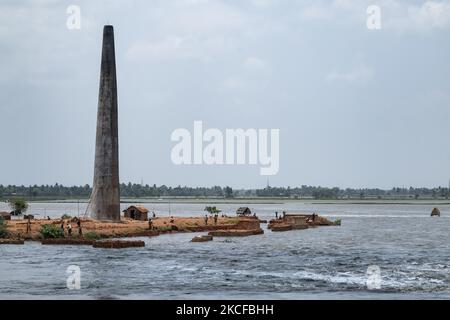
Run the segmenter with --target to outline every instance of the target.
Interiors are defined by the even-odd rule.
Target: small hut
[[[150,211],[143,206],[137,205],[139,206],[131,206],[124,210],[124,217],[129,219],[143,221],[147,221],[148,219],[148,212]]]
[[[434,208],[431,213],[432,218],[434,216],[440,217],[441,214],[439,209],[438,208]]]
[[[23,218],[25,220],[33,220],[35,219],[34,215],[30,214],[26,215],[24,215]]]
[[[237,209],[236,214],[239,216],[247,216],[251,215],[251,211],[250,208],[246,207],[241,207]]]
[[[11,213],[7,212],[0,212],[0,218],[4,220],[11,220]]]

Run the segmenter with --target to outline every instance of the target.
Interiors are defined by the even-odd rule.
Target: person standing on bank
[[[82,236],[82,232],[81,221],[79,218],[77,221],[77,223],[79,236]]]
[[[149,218],[148,222],[149,230],[153,230],[153,225],[152,218]]]
[[[32,219],[28,218],[27,225],[27,229],[26,233],[28,234],[31,233],[31,220]]]

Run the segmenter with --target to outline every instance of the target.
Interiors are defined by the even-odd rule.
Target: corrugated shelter
[[[144,221],[148,220],[148,214],[149,210],[143,206],[139,205],[135,206],[131,206],[124,210],[124,217],[130,219]]]
[[[241,207],[237,209],[236,214],[239,216],[244,216],[251,215],[251,211],[250,208],[246,207]]]
[[[440,217],[441,214],[439,209],[438,208],[434,208],[431,213],[431,216],[436,216]]]
[[[11,220],[11,213],[7,212],[0,212],[0,218],[3,218],[5,220]]]

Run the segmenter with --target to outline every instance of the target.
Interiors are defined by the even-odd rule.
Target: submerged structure
[[[309,227],[326,226],[340,226],[341,222],[339,219],[333,222],[324,217],[322,217],[314,213],[312,214],[287,214],[284,211],[283,214],[284,215],[270,221],[268,228],[273,231],[280,231],[299,230],[308,229]]]
[[[432,217],[436,216],[439,217],[441,216],[440,210],[439,209],[435,207],[432,211],[431,214]]]
[[[115,56],[114,31],[112,26],[108,25],[104,26],[100,80],[98,104],[97,125],[93,189],[92,193],[90,207],[90,214],[92,218],[99,220],[120,221],[119,165],[118,140],[118,111],[117,88]]]

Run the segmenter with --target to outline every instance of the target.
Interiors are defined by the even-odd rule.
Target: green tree
[[[20,198],[16,198],[8,200],[8,203],[14,215],[20,215],[24,214],[27,210],[29,206],[27,202],[24,199]]]
[[[45,239],[54,238],[63,238],[64,236],[64,231],[60,228],[57,226],[51,224],[47,224],[42,226],[40,232],[41,236]]]
[[[225,186],[225,198],[233,198],[233,189],[231,187],[227,186],[226,188]]]
[[[217,214],[221,212],[222,211],[218,209],[214,206],[215,207],[210,206],[206,206],[208,207],[205,207],[204,211],[206,211],[211,214],[216,214],[217,212]]]

